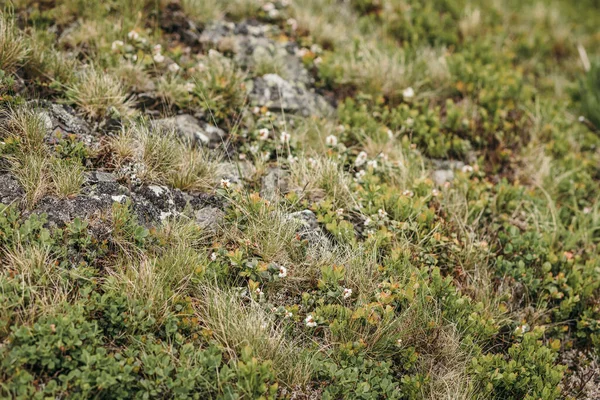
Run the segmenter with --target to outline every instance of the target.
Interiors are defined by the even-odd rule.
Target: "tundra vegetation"
[[[597,0],[272,0],[0,0],[0,398],[381,399],[598,399],[600,395],[600,4]]]

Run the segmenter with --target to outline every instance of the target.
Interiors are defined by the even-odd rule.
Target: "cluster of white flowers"
[[[366,171],[364,170],[359,170],[355,175],[356,180],[359,181],[366,175]]]
[[[279,16],[279,11],[278,11],[273,3],[269,2],[269,3],[264,4],[262,8],[265,12],[267,12],[270,18],[275,18]]]
[[[307,327],[316,327],[317,325],[317,323],[312,316],[312,315],[309,314],[305,319],[305,323]]]
[[[264,292],[259,288],[256,288],[255,292],[259,297],[263,297],[264,296]]]
[[[284,314],[284,318],[288,319],[293,317],[293,313],[287,310],[286,310]]]
[[[138,32],[133,30],[129,32],[127,36],[130,40],[138,41],[140,38],[140,36]]]
[[[344,212],[344,209],[342,208],[340,208],[335,211],[338,217],[342,217]]]
[[[187,82],[184,86],[185,90],[188,92],[192,92],[195,88],[196,85],[192,82]]]
[[[112,51],[116,51],[118,50],[124,46],[124,42],[120,40],[116,40],[112,43],[111,48]]]
[[[353,292],[351,288],[344,288],[342,294],[344,299],[349,299],[347,298],[351,297],[352,293]]]
[[[386,211],[382,209],[379,209],[378,211],[378,215],[380,219],[383,219],[387,217],[388,215]]]
[[[268,139],[269,135],[269,131],[267,128],[263,128],[259,130],[259,133],[258,138],[263,141]]]
[[[286,22],[290,27],[293,31],[297,30],[298,24],[297,20],[293,18],[288,18]]]
[[[355,167],[359,167],[363,165],[364,165],[367,160],[368,156],[366,152],[365,151],[361,151],[357,156],[354,163]]]
[[[402,193],[403,196],[412,197],[414,196],[414,192],[413,192],[410,190],[404,190]]]
[[[519,326],[515,329],[515,332],[519,334],[523,334],[529,331],[529,326],[528,324],[524,324]]]
[[[377,160],[370,160],[367,162],[367,166],[374,169],[377,169],[378,165],[378,164]]]

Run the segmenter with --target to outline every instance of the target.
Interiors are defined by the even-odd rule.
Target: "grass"
[[[24,63],[29,52],[29,50],[24,41],[24,37],[15,25],[13,15],[4,12],[0,12],[0,69],[9,74],[13,73],[18,67]]]
[[[127,95],[123,84],[113,76],[104,73],[100,71],[95,67],[90,67],[80,71],[77,79],[73,85],[69,87],[66,93],[67,99],[74,104],[87,116],[94,119],[104,118],[110,116],[111,114],[119,116],[130,116],[133,112],[132,108],[133,102]]]
[[[71,197],[78,194],[85,180],[84,173],[84,168],[80,165],[76,163],[59,159],[55,159],[50,168],[50,174],[54,187],[54,193],[60,197]]]
[[[600,18],[593,3],[539,2],[319,0],[295,1],[217,0],[83,2],[71,0],[35,7],[22,0],[0,15],[0,332],[0,398],[156,398],[567,399],[596,398],[578,370],[599,381],[600,371],[586,360],[597,360],[600,341],[600,257],[598,67]],[[268,73],[304,82],[306,96],[321,96],[337,111],[325,117],[293,115],[246,102],[254,80]],[[198,144],[157,120],[185,114],[225,132],[220,143]],[[92,216],[54,223],[53,197],[65,208],[92,200],[107,205]],[[63,115],[50,133],[46,102],[66,104],[90,129]],[[215,29],[225,36],[215,51],[202,42]],[[149,185],[168,188],[155,197],[148,195]],[[295,103],[295,93],[284,93],[286,102]],[[252,53],[250,65],[237,64]],[[297,76],[293,61],[304,70]]]

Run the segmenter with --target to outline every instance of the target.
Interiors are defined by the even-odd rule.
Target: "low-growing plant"
[[[133,114],[133,100],[128,96],[122,83],[114,77],[95,67],[88,67],[80,70],[77,76],[75,83],[68,87],[65,94],[68,101],[76,106],[86,116],[93,119],[99,119],[114,116],[125,117]]]
[[[77,195],[80,191],[85,179],[83,166],[78,161],[74,161],[59,159],[53,159],[50,168],[50,176],[54,186],[54,193],[60,197],[71,197]]]
[[[28,208],[33,208],[50,189],[49,164],[45,156],[33,154],[27,154],[18,159],[12,161],[11,171],[25,192],[24,203]]]
[[[22,34],[17,28],[14,21],[14,17],[12,14],[0,11],[0,70],[3,70],[6,74],[11,74],[15,72],[19,66],[23,64],[29,52]]]

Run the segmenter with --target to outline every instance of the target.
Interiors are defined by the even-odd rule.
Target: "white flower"
[[[162,63],[165,59],[165,58],[162,54],[158,53],[153,56],[153,60],[158,63]]]
[[[262,322],[264,323],[261,323],[260,328],[264,330],[265,329],[269,326],[268,325],[266,322]]]
[[[342,208],[340,208],[335,211],[338,216],[341,217],[343,215],[344,211],[344,209]]]
[[[321,46],[320,46],[317,44],[312,44],[310,48],[310,50],[314,53],[320,53],[322,50]]]
[[[279,278],[285,278],[287,275],[287,269],[283,266],[279,266],[279,272],[278,274]]]
[[[296,51],[296,55],[302,58],[308,54],[309,50],[305,48],[301,48]]]
[[[405,196],[409,197],[413,197],[414,195],[415,194],[411,191],[409,190],[405,190],[401,193]]]
[[[359,171],[355,174],[355,178],[358,180],[362,179],[366,174],[366,171],[365,170],[361,170]]]
[[[581,115],[581,116],[578,117],[579,122],[583,122],[585,121],[585,117]]]
[[[334,135],[330,135],[326,137],[325,141],[327,146],[332,147],[337,146],[338,140],[336,136]]]
[[[396,342],[398,346],[401,346],[403,341],[401,340],[403,339],[398,338]]]
[[[217,257],[217,253],[216,252],[212,252],[210,257],[211,261],[216,261]]]
[[[239,159],[241,160],[245,160],[246,158],[246,154],[242,153],[239,154]]]
[[[270,152],[266,151],[264,153],[263,151],[261,158],[265,161],[269,160],[270,156],[271,156]]]
[[[231,185],[231,181],[228,179],[221,179],[220,184],[221,187],[226,189],[230,187]]]
[[[372,169],[377,169],[378,165],[378,164],[377,160],[371,160],[367,162],[367,166],[370,167],[374,168]]]
[[[465,173],[469,173],[473,172],[473,167],[469,165],[464,165],[461,169],[462,172]]]
[[[387,213],[385,210],[381,209],[378,210],[378,215],[380,219],[386,218],[388,214]]]
[[[339,132],[344,132],[345,130],[345,126],[341,124],[337,126],[336,129]]]
[[[390,140],[394,138],[394,134],[392,130],[390,129],[387,130],[387,135]]]
[[[214,49],[209,49],[208,56],[212,58],[213,57],[218,57],[220,54],[220,52]]]
[[[439,190],[434,188],[431,193],[433,197],[435,197],[439,196],[440,193]]]
[[[169,71],[173,72],[174,73],[178,72],[181,68],[177,63],[173,63],[168,66]]]
[[[120,40],[116,40],[112,43],[111,47],[112,51],[115,51],[124,46],[124,42]]]
[[[153,46],[153,53],[156,54],[160,54],[162,51],[162,46],[159,44],[155,44],[157,45]]]
[[[323,60],[322,59],[321,57],[318,57],[314,59],[313,63],[317,66],[321,64]]]
[[[285,131],[282,131],[280,135],[280,139],[281,143],[288,143],[291,137],[291,135]]]
[[[316,327],[317,325],[317,324],[313,317],[309,313],[305,319],[305,324],[309,327]]]
[[[369,226],[372,222],[371,218],[367,217],[364,222],[364,226]]]
[[[357,157],[354,164],[355,164],[356,167],[359,167],[363,165],[367,160],[367,154],[365,151],[361,151],[357,156]]]
[[[313,168],[317,166],[318,162],[317,160],[311,157],[308,160],[309,163]]]
[[[275,5],[272,3],[270,2],[263,5],[262,8],[264,11],[268,12],[275,9]]]
[[[254,106],[252,110],[253,114],[259,114],[260,112],[260,108],[258,106]]]
[[[412,99],[415,95],[415,93],[412,87],[407,87],[409,88],[404,89],[402,93],[403,94],[403,98],[407,100]]]
[[[259,130],[259,136],[258,136],[260,140],[267,140],[269,136],[269,131],[267,128],[263,128]]]
[[[188,92],[192,92],[195,88],[195,84],[192,82],[187,82],[184,86],[185,90]]]
[[[258,153],[259,149],[260,148],[256,145],[251,145],[249,148],[250,152],[254,154]]]
[[[591,207],[584,207],[582,211],[583,211],[584,214],[588,214],[591,213],[592,209],[591,211]]]
[[[405,122],[408,127],[409,127],[413,126],[414,122],[415,121],[411,118],[407,118],[407,120]]]
[[[279,15],[279,11],[276,9],[275,9],[268,11],[268,13],[269,17],[273,19],[278,17]]]
[[[284,314],[284,318],[291,318],[293,317],[293,313],[287,310],[286,310]]]
[[[518,333],[523,334],[530,330],[528,324],[523,324],[515,329],[515,332]]]
[[[287,18],[286,24],[290,26],[292,30],[296,30],[298,25],[297,21],[293,18],[289,18],[288,20]]]
[[[262,297],[264,295],[263,291],[259,288],[256,288],[255,292],[258,296]]]
[[[298,156],[294,156],[290,155],[287,157],[287,161],[291,164],[293,164],[299,160]]]
[[[344,299],[348,299],[352,294],[352,289],[348,288],[344,288],[343,293],[343,297]]]
[[[137,40],[139,39],[139,35],[135,30],[134,32],[133,30],[129,32],[128,35],[127,35],[130,40]]]

